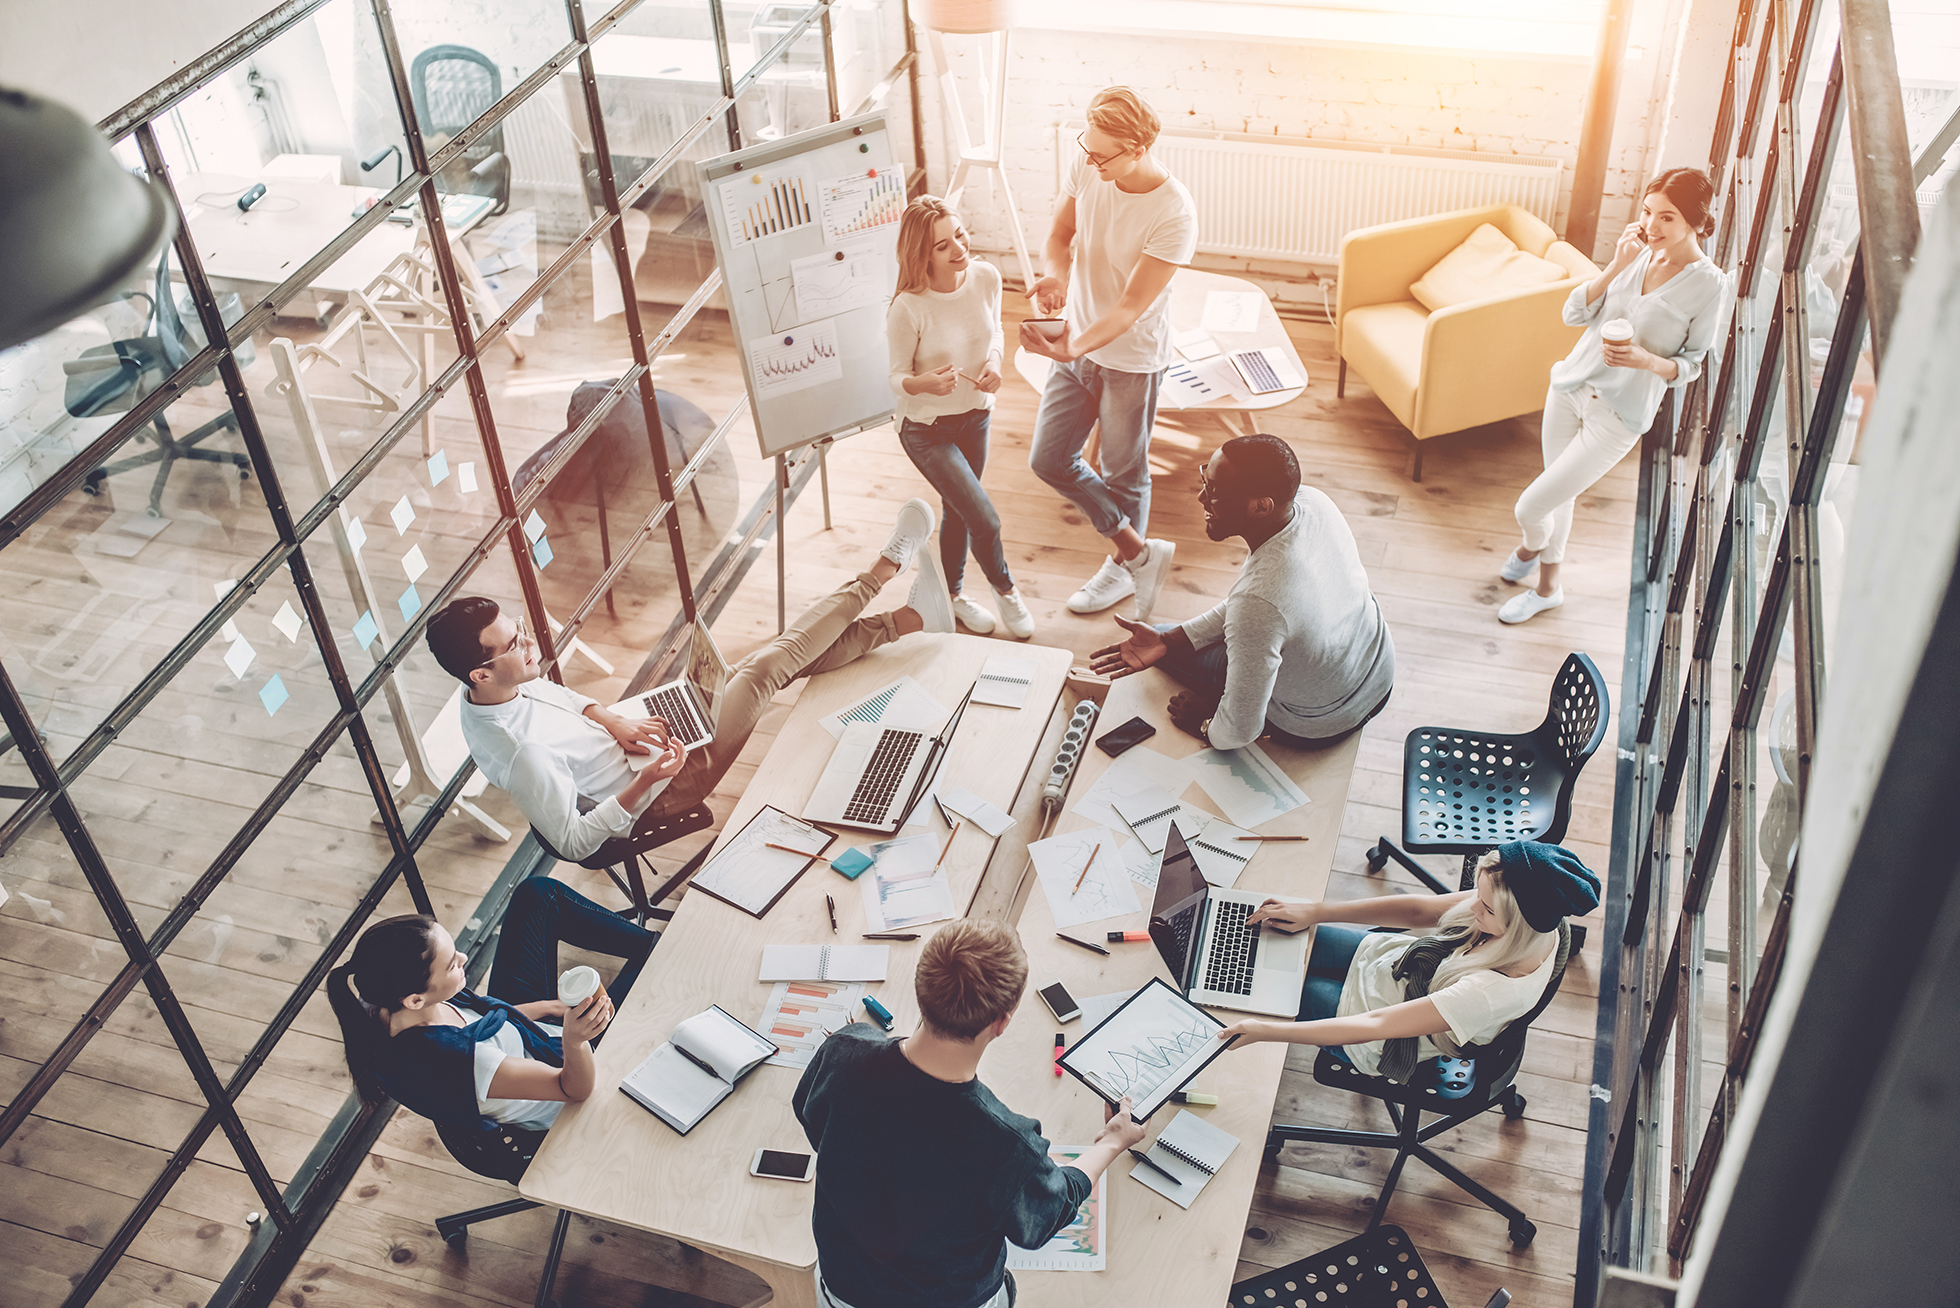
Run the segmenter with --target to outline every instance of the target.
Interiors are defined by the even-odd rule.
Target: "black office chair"
[[[545,1139],[547,1133],[500,1125],[482,1118],[475,1130],[435,1122],[438,1137],[454,1159],[472,1173],[516,1185]],[[437,1232],[453,1251],[464,1249],[470,1224],[541,1207],[535,1201],[516,1199],[436,1218]],[[557,1301],[551,1296],[568,1231],[570,1210],[559,1210],[534,1299],[535,1308],[556,1308]]]
[[[1317,1055],[1313,1073],[1316,1082],[1381,1100],[1397,1130],[1391,1133],[1277,1124],[1270,1128],[1264,1152],[1267,1162],[1277,1161],[1286,1141],[1306,1141],[1359,1147],[1395,1149],[1397,1155],[1373,1208],[1368,1230],[1379,1228],[1406,1161],[1417,1158],[1508,1220],[1512,1245],[1523,1250],[1535,1239],[1536,1227],[1521,1210],[1471,1178],[1426,1145],[1429,1140],[1496,1106],[1509,1121],[1521,1119],[1527,1102],[1514,1086],[1529,1027],[1556,995],[1573,946],[1571,928],[1562,921],[1551,978],[1534,1009],[1509,1023],[1487,1044],[1466,1047],[1466,1054],[1476,1060],[1476,1080],[1469,1094],[1456,1100],[1443,1098],[1432,1084],[1413,1082],[1404,1084],[1364,1073],[1324,1049]],[[1421,1122],[1424,1112],[1438,1118],[1425,1127]]]
[[[205,345],[201,334],[193,332],[181,318],[169,272],[170,249],[167,245],[159,258],[153,296],[138,292],[125,293],[124,299],[148,301],[148,334],[90,348],[62,366],[66,375],[64,403],[71,416],[87,417],[128,411],[159,388]],[[242,478],[250,476],[250,457],[240,452],[200,449],[201,442],[222,431],[239,427],[235,414],[229,409],[180,438],[172,432],[164,410],[156,413],[143,433],[157,448],[95,469],[84,478],[83,491],[92,496],[100,494],[102,484],[109,476],[151,465],[158,467],[148,499],[148,515],[161,518],[161,497],[174,463],[182,459],[234,465]],[[248,340],[234,352],[241,367],[249,366],[254,358]],[[209,386],[217,377],[215,368],[190,381],[193,387]]]
[[[1230,1290],[1229,1308],[1411,1308],[1448,1308],[1411,1239],[1399,1226],[1377,1225],[1352,1239],[1274,1271],[1235,1283]],[[1484,1308],[1506,1308],[1512,1298],[1509,1291],[1499,1288],[1487,1302]]]
[[[425,49],[412,60],[410,76],[413,105],[424,136],[431,138],[430,148],[459,134],[501,98],[501,74],[495,61],[467,46],[444,44]],[[494,197],[493,216],[507,212],[510,194],[511,168],[504,150],[502,125],[497,125],[478,138],[437,177],[439,190]]]
[[[557,861],[574,863],[585,869],[605,872],[629,901],[639,925],[646,926],[651,921],[671,921],[673,911],[655,907],[673,895],[703,864],[713,845],[705,846],[649,896],[641,857],[679,838],[714,826],[715,817],[704,802],[680,814],[665,818],[643,818],[629,835],[608,840],[586,859],[573,859],[557,851],[534,827],[532,832],[545,852]]]

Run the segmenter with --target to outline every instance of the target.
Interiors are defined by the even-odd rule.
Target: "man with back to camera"
[[[690,753],[669,735],[668,724],[658,718],[626,720],[590,699],[543,677],[538,646],[523,622],[484,597],[460,597],[432,616],[425,637],[437,663],[468,686],[460,707],[462,734],[477,765],[491,783],[505,790],[542,838],[564,858],[583,861],[609,840],[630,835],[640,824],[685,811],[703,799],[732,765],[776,692],[798,677],[831,670],[911,631],[953,632],[952,604],[936,571],[921,570],[905,607],[865,617],[860,612],[881,587],[911,566],[936,524],[927,502],[913,497],[901,507],[888,541],[869,568],[800,615],[783,633],[734,666],[723,691],[714,740]],[[656,761],[635,774],[627,755],[657,755]]]
[[[1005,1242],[1038,1249],[1073,1219],[1106,1167],[1145,1135],[1124,1099],[1088,1151],[1067,1167],[1053,1162],[1038,1122],[1011,1112],[976,1078],[981,1056],[1006,1028],[1026,989],[1027,959],[1016,932],[1003,924],[962,918],[941,928],[924,946],[914,975],[922,1025],[911,1037],[891,1038],[861,1022],[845,1026],[822,1043],[794,1093],[794,1108],[817,1155],[813,1225],[818,1248],[817,1287],[819,1308],[1008,1308],[1015,1290],[1005,1267]]]
[[[1146,538],[1151,482],[1148,454],[1161,379],[1174,354],[1169,312],[1171,276],[1194,256],[1198,221],[1190,194],[1149,151],[1162,126],[1156,114],[1130,88],[1117,86],[1098,92],[1088,108],[1088,120],[1044,249],[1044,272],[1030,292],[1039,314],[1067,313],[1056,337],[1027,322],[1019,330],[1021,346],[1056,361],[1043,390],[1031,444],[1030,468],[1075,505],[1115,551],[1066,604],[1071,612],[1093,614],[1135,595],[1137,621],[1147,621],[1169,572],[1175,546],[1169,541]],[[1085,442],[1100,423],[1100,477],[1081,456]]]
[[[1298,461],[1285,440],[1256,433],[1226,441],[1200,473],[1199,497],[1209,540],[1243,537],[1250,552],[1224,602],[1177,627],[1116,620],[1129,634],[1122,642],[1094,651],[1091,666],[1099,675],[1123,676],[1157,664],[1187,688],[1173,696],[1167,708],[1175,725],[1220,749],[1237,749],[1264,735],[1296,748],[1321,748],[1340,742],[1384,708],[1394,681],[1394,645],[1344,517],[1323,491],[1301,485]]]

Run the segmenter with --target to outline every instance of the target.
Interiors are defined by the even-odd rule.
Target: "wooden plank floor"
[[[1624,609],[1634,470],[1625,464],[1583,500],[1566,577],[1568,606],[1516,630],[1496,624],[1497,566],[1515,538],[1509,505],[1537,467],[1535,422],[1521,419],[1432,448],[1423,485],[1408,482],[1401,430],[1356,378],[1335,402],[1329,328],[1290,325],[1315,381],[1307,396],[1261,422],[1293,443],[1306,474],[1347,512],[1397,641],[1400,676],[1392,704],[1367,730],[1335,861],[1334,898],[1379,893],[1389,882],[1365,874],[1361,853],[1376,834],[1399,830],[1401,737],[1416,724],[1460,722],[1521,730],[1540,720],[1552,670],[1576,647],[1616,676]],[[201,1100],[148,999],[138,990],[10,1146],[0,1182],[0,1240],[23,1271],[0,1288],[0,1304],[57,1304],[193,1122]],[[1502,1222],[1417,1167],[1407,1173],[1388,1218],[1410,1230],[1453,1303],[1478,1305],[1501,1283],[1528,1305],[1570,1301],[1599,947],[1595,936],[1532,1038],[1521,1083],[1532,1104],[1521,1124],[1487,1117],[1440,1142],[1465,1168],[1527,1207],[1541,1231],[1532,1251],[1511,1253]],[[386,853],[359,768],[343,747],[322,763],[172,951],[166,970],[224,1076],[379,867]],[[433,1216],[510,1196],[449,1161],[425,1123],[401,1113],[342,1198],[279,1301],[318,1304],[528,1304],[549,1221],[535,1213],[486,1224],[458,1255],[434,1239]],[[221,665],[201,692],[183,695],[87,789],[88,819],[145,926],[154,926],[298,744],[238,710]],[[44,823],[0,863],[9,891],[0,956],[18,999],[0,1026],[0,1077],[11,1096],[113,974],[120,952],[56,831]],[[1039,623],[1037,639],[1085,654],[1115,634],[1108,618],[1067,615],[1062,601],[1100,562],[1100,541],[1025,466],[1036,396],[1011,375],[1001,395],[988,483],[1005,521],[1010,562]],[[245,1242],[242,1213],[256,1205],[228,1145],[214,1136],[125,1257],[96,1302],[201,1303]],[[789,516],[791,608],[851,577],[881,542],[899,500],[929,491],[887,430],[847,440],[830,455],[832,531],[813,487]],[[1241,1256],[1245,1275],[1336,1243],[1365,1224],[1384,1163],[1363,1152],[1292,1145],[1261,1177]],[[663,1240],[578,1219],[561,1280],[561,1299],[592,1304],[742,1303],[757,1289],[739,1273]],[[276,1179],[288,1180],[348,1091],[335,1025],[316,995],[240,1105]],[[571,388],[623,354],[616,321],[595,325],[549,315],[520,365],[498,348],[485,367],[511,465],[558,433]],[[1180,544],[1160,615],[1194,616],[1229,586],[1243,549],[1203,539],[1194,470],[1225,435],[1214,420],[1166,417],[1154,446],[1153,532]],[[676,603],[657,540],[581,634],[615,672],[573,657],[566,679],[601,699],[622,688]],[[459,925],[510,853],[449,818],[419,861],[443,921]],[[718,416],[740,393],[733,343],[719,316],[707,313],[658,364],[658,382]],[[774,549],[763,554],[715,627],[731,657],[775,632]],[[1297,1054],[1283,1084],[1276,1120],[1384,1127],[1370,1105],[1314,1085]],[[78,502],[37,537],[38,562],[15,547],[0,564],[9,579],[30,562],[53,583],[73,585],[60,566],[111,511]],[[1597,867],[1605,865],[1612,770],[1595,765],[1582,782],[1568,842]],[[207,532],[162,566],[235,577],[267,544],[260,534]],[[575,594],[602,563],[566,520],[547,598]],[[481,513],[435,501],[425,550],[438,577]],[[363,510],[377,524],[413,480],[422,454],[411,440],[392,453]],[[226,523],[218,488],[252,527],[251,493],[196,471],[173,474],[171,496],[202,494],[207,517]],[[793,689],[770,714],[712,802],[727,813],[794,699]],[[443,702],[451,683],[422,658],[403,677],[419,722]],[[769,482],[745,426],[728,451],[743,506]],[[330,547],[309,555],[336,623],[355,614]],[[52,734],[73,743],[108,705],[61,704]],[[9,667],[45,646],[0,603]],[[702,521],[688,531],[696,573],[728,524]],[[439,406],[441,440],[467,449],[466,408]],[[372,564],[385,603],[399,584],[379,579],[409,541],[375,533],[395,554]],[[606,903],[617,897],[598,873],[558,872]],[[172,736],[202,730],[189,762],[171,766]],[[471,588],[514,596],[508,564]],[[516,831],[523,821],[494,791],[483,805]],[[402,756],[384,724],[375,733],[390,766]],[[65,601],[78,610],[107,586]],[[381,912],[407,909],[399,888]]]

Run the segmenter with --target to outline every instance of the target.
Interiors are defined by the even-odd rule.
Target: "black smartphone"
[[[1081,1012],[1079,1005],[1068,992],[1062,983],[1058,982],[1040,989],[1038,993],[1059,1022],[1067,1022],[1080,1016]]]
[[[1096,742],[1098,748],[1112,757],[1117,756],[1155,734],[1156,728],[1139,716],[1132,719],[1102,736]]]

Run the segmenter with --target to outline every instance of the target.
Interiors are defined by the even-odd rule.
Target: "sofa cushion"
[[[1410,287],[1410,296],[1432,311],[1511,290],[1522,290],[1560,281],[1571,275],[1563,265],[1524,252],[1492,224],[1480,224],[1463,243],[1440,260]]]
[[[1412,299],[1350,309],[1341,322],[1341,353],[1403,425],[1413,427],[1415,394],[1420,373],[1423,340],[1428,311]]]

